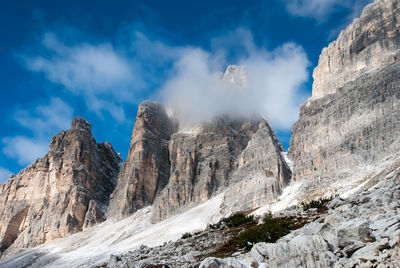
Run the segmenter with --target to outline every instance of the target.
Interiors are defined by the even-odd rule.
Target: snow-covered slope
[[[150,221],[151,215],[151,207],[147,207],[140,210],[131,216],[123,220],[115,222],[108,221],[104,223],[76,234],[64,239],[60,239],[44,245],[32,249],[8,259],[0,261],[0,267],[8,268],[21,267],[57,267],[94,267],[109,259],[111,254],[120,254],[137,248],[142,245],[154,247],[169,241],[173,241],[179,239],[185,232],[192,232],[205,229],[209,223],[216,223],[221,219],[220,208],[223,198],[223,193],[194,208],[183,213],[153,225]]]

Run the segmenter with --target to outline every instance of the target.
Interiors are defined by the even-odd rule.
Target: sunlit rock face
[[[78,117],[72,121],[70,130],[64,131],[52,138],[49,153],[11,178],[0,186],[0,236],[2,257],[12,255],[26,249],[82,230],[105,220],[104,213],[108,204],[109,196],[114,189],[116,177],[118,173],[121,160],[119,156],[108,142],[97,144],[91,133],[91,125],[82,118]]]
[[[365,73],[378,71],[376,70],[399,61],[400,43],[400,1],[379,0],[374,3],[369,5],[364,9],[360,18],[355,19],[353,23],[341,32],[337,40],[331,43],[328,47],[323,49],[319,59],[319,64],[315,69],[313,74],[314,80],[313,86],[312,99],[321,98],[328,94],[335,93],[348,82],[359,77]]]
[[[119,219],[131,214],[139,209],[152,204],[155,198],[167,184],[170,176],[170,165],[168,148],[168,144],[171,134],[177,130],[177,124],[169,118],[160,103],[146,101],[139,105],[136,119],[132,135],[130,149],[126,160],[118,177],[116,188],[111,197],[110,204],[107,214],[108,218]]]
[[[225,211],[253,209],[276,199],[291,178],[291,171],[282,157],[283,148],[270,127],[266,121],[256,116],[241,117],[229,115],[222,115],[216,116],[211,120],[193,125],[179,128],[177,120],[168,117],[162,105],[147,101],[140,105],[132,136],[130,151],[119,176],[116,188],[112,195],[107,214],[110,219],[121,219],[141,208],[148,205],[153,205],[153,221],[159,221],[181,212],[205,201],[216,194],[228,189],[224,203]],[[230,66],[221,78],[230,83],[237,85],[239,89],[245,89],[247,80],[244,68],[239,66]]]
[[[399,158],[400,142],[400,65],[397,57],[400,37],[399,27],[400,1],[378,1],[366,7],[360,18],[356,20],[340,34],[339,38],[322,51],[319,64],[314,73],[315,80],[313,88],[313,95],[306,103],[301,106],[299,121],[293,126],[289,152],[289,156],[294,162],[294,179],[306,181],[309,189],[317,189],[321,192],[342,187],[347,187],[353,178],[363,178],[362,174],[371,173],[379,165],[389,164]]]
[[[155,200],[153,219],[156,221],[164,219],[181,211],[186,208],[208,200],[214,194],[230,188],[223,203],[227,210],[231,208],[240,209],[251,209],[277,197],[282,189],[290,179],[291,174],[287,166],[282,164],[280,152],[282,148],[279,142],[275,139],[271,129],[263,119],[245,120],[234,119],[227,117],[217,117],[211,122],[202,124],[196,132],[182,133],[177,133],[171,136],[169,147],[171,166],[171,175],[168,185]],[[260,142],[260,136],[267,139]]]

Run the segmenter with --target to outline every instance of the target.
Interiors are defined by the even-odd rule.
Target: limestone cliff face
[[[318,187],[322,190],[326,187],[337,184],[334,188],[339,188],[346,185],[354,174],[367,174],[369,167],[375,167],[379,164],[399,157],[400,142],[400,65],[397,56],[400,37],[399,26],[399,9],[400,1],[396,0],[390,1],[377,1],[365,9],[361,17],[341,33],[337,41],[333,42],[328,48],[323,50],[319,64],[314,73],[315,80],[313,88],[313,95],[306,103],[301,106],[299,121],[293,126],[289,152],[289,156],[294,162],[294,180],[306,180],[309,184],[309,189]]]
[[[111,197],[107,215],[110,218],[119,219],[131,214],[139,209],[152,204],[156,195],[163,189],[168,182],[170,174],[170,168],[168,148],[168,143],[171,135],[176,129],[176,124],[169,118],[161,105],[157,103],[146,101],[139,105],[136,119],[132,135],[130,149],[126,160],[118,177],[117,185]]]
[[[257,130],[252,136],[246,147],[241,153],[238,158],[238,167],[233,173],[229,188],[225,193],[223,206],[226,214],[230,214],[230,212],[247,211],[276,201],[284,188],[289,184],[292,174],[290,169],[284,159],[282,153],[284,150],[271,128],[265,120],[260,120]]]
[[[400,1],[396,0],[376,0],[375,3],[369,5],[364,9],[360,18],[355,19],[353,23],[340,33],[338,39],[322,50],[318,65],[315,69],[313,74],[314,80],[312,98],[320,98],[328,94],[334,93],[346,83],[358,77],[362,74],[367,73],[399,61],[400,45]]]
[[[183,208],[206,201],[215,193],[219,190],[224,189],[229,185],[232,173],[237,167],[237,159],[246,146],[252,135],[256,132],[258,122],[250,120],[237,120],[226,117],[217,117],[211,122],[203,124],[193,131],[176,133],[172,136],[169,145],[169,153],[171,164],[171,174],[168,185],[166,187],[157,198],[153,207],[153,219],[157,221],[177,213]]]
[[[113,190],[121,159],[109,143],[96,143],[91,133],[91,125],[82,118],[77,117],[72,121],[70,130],[64,131],[52,138],[48,154],[0,185],[0,229],[1,253],[5,256],[14,254],[26,249],[82,230],[104,220],[104,211],[108,204],[109,196]]]
[[[236,188],[227,194],[226,207],[234,206],[241,209],[251,209],[259,206],[264,203],[275,199],[291,178],[291,172],[284,162],[281,155],[283,148],[264,119],[242,119],[225,116],[219,116],[210,121],[199,124],[190,129],[183,129],[179,130],[175,120],[169,118],[160,104],[147,101],[140,105],[133,132],[128,156],[118,177],[116,188],[111,197],[107,215],[109,219],[120,219],[131,214],[144,206],[153,205],[153,220],[157,222],[207,200],[212,196],[225,190],[236,184]],[[247,198],[246,203],[239,203]],[[234,198],[240,196],[240,201]]]

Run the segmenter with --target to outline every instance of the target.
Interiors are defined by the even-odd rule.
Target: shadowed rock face
[[[400,1],[393,1],[377,1],[364,10],[361,17],[342,32],[337,41],[333,42],[328,48],[323,50],[319,64],[314,73],[315,79],[313,90],[313,96],[306,103],[301,106],[299,120],[292,128],[292,138],[290,143],[289,156],[294,162],[294,180],[306,180],[310,189],[322,189],[336,183],[338,188],[358,173],[360,178],[364,172],[368,172],[368,167],[373,167],[381,162],[399,158],[400,142],[400,65],[397,57],[400,41],[399,25],[400,13],[399,9]],[[376,51],[379,47],[380,54]]]
[[[17,253],[23,250],[82,230],[104,220],[104,210],[108,204],[109,196],[113,190],[121,159],[108,142],[97,144],[91,133],[91,125],[82,118],[77,117],[72,121],[70,130],[62,132],[52,138],[48,154],[0,185],[0,230],[1,250],[3,257]]]
[[[118,177],[117,185],[111,197],[107,215],[110,218],[115,218],[119,219],[131,214],[139,209],[152,204],[156,195],[163,189],[168,182],[170,171],[170,166],[168,154],[168,143],[171,135],[176,129],[176,124],[169,118],[161,105],[157,103],[146,101],[139,105],[135,124],[132,135],[130,149],[126,160]]]

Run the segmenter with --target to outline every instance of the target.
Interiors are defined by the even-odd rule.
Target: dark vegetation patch
[[[219,223],[208,226],[212,230],[221,229],[226,231],[226,236],[229,237],[228,241],[224,243],[210,252],[196,257],[200,261],[208,257],[212,257],[223,258],[232,256],[232,254],[239,251],[248,252],[255,243],[260,242],[274,242],[281,237],[287,234],[291,231],[303,227],[308,222],[308,218],[296,217],[280,217],[274,218],[271,214],[266,216],[263,220],[262,224],[258,225],[258,219],[256,219],[252,216],[247,216],[242,213],[236,214],[228,218],[222,219]]]
[[[310,209],[315,208],[319,211],[317,212],[325,212],[327,209],[326,205],[336,197],[334,196],[330,196],[332,197],[323,198],[323,197],[317,200],[313,200],[309,202],[302,202],[301,205],[304,211],[306,211]]]
[[[244,213],[240,212],[241,213],[237,213],[227,218],[222,219],[222,222],[225,222],[228,227],[236,227],[246,223],[254,221],[254,216],[252,215],[245,215]]]
[[[239,235],[235,240],[238,247],[241,248],[251,249],[255,243],[263,242],[274,243],[280,238],[290,233],[290,231],[300,228],[302,225],[290,219],[280,218],[273,218],[270,214],[269,216],[265,217],[262,224],[248,229],[241,233]]]
[[[187,232],[188,233],[184,233],[181,238],[182,239],[186,239],[192,237],[192,234]]]

